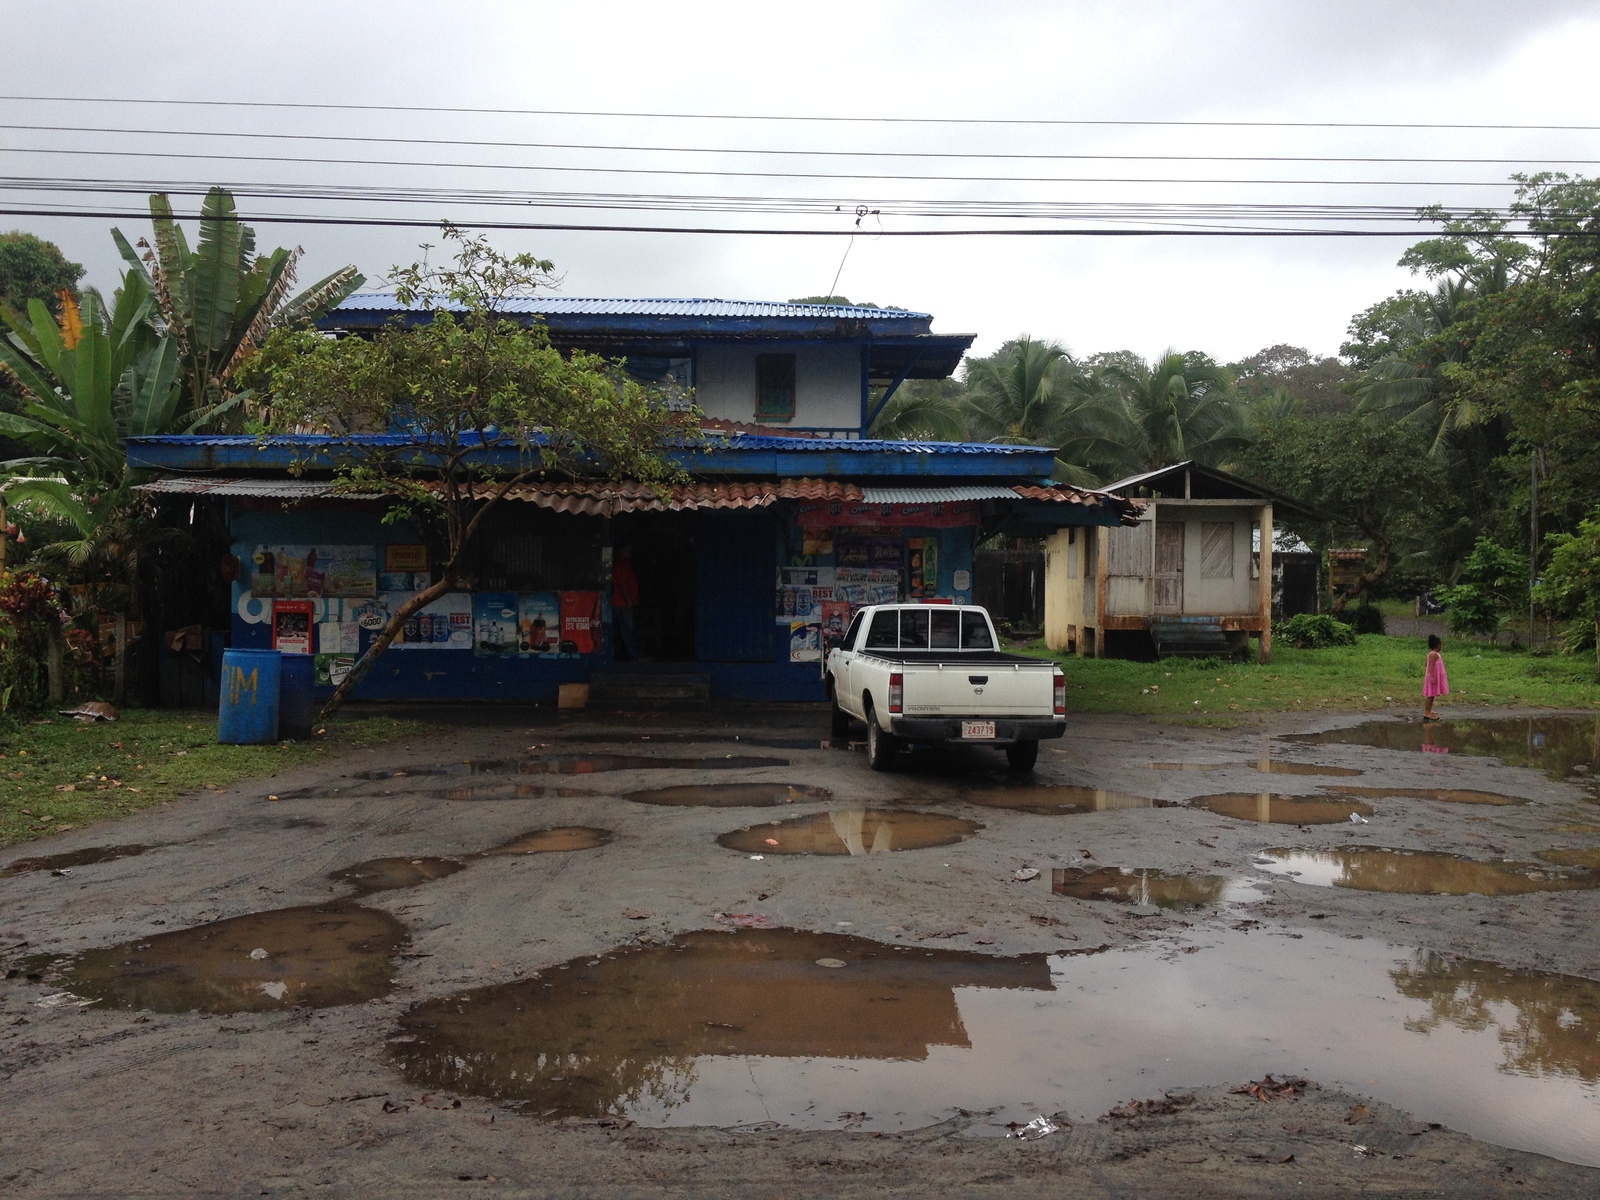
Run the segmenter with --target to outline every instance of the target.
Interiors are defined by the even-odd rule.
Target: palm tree
[[[1252,432],[1248,412],[1237,400],[1228,372],[1208,357],[1196,352],[1185,354],[1170,349],[1153,361],[1116,360],[1096,372],[1100,383],[1120,398],[1121,412],[1117,421],[1106,430],[1107,437],[1121,446],[1120,466],[1124,474],[1133,474],[1187,459],[1218,466],[1251,442]]]
[[[938,441],[957,441],[966,436],[966,412],[960,383],[953,380],[906,380],[874,421],[870,430],[870,437],[893,440]]]
[[[966,375],[966,405],[973,434],[986,441],[1041,445],[1054,444],[1069,383],[1076,366],[1066,348],[1058,342],[1035,340],[1026,335],[1004,344],[996,354],[970,363]]]

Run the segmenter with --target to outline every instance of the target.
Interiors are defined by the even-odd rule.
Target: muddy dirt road
[[[553,721],[531,712],[451,713],[425,738],[29,845],[0,864],[0,1193],[21,1195],[786,1194],[821,1186],[837,1194],[1590,1195],[1600,1193],[1600,813],[1595,792],[1597,718],[1488,713],[1426,729],[1398,719],[1271,717],[1220,730],[1117,717],[1080,718],[1024,780],[984,749],[910,755],[893,774],[870,773],[858,747],[827,742],[823,710],[751,710]]]

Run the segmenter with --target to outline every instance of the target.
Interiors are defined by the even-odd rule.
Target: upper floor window
[[[756,418],[791,420],[795,413],[796,371],[794,354],[762,354],[756,356]]]

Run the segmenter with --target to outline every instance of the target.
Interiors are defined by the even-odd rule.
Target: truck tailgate
[[[1052,715],[1054,665],[1048,661],[1024,664],[986,662],[906,665],[904,669],[904,711],[907,716],[930,715],[965,716],[1020,716],[1047,717]]]

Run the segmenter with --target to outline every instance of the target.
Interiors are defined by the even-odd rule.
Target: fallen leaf
[[[1369,1107],[1363,1103],[1358,1103],[1351,1108],[1345,1120],[1346,1124],[1353,1125],[1370,1122],[1372,1119]]]

